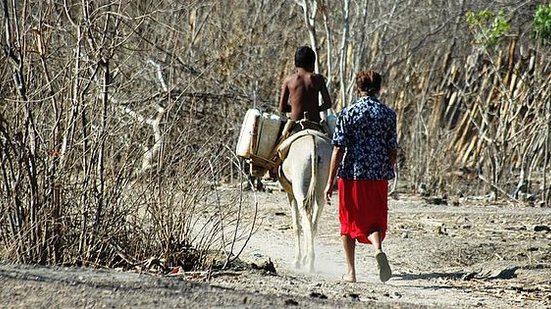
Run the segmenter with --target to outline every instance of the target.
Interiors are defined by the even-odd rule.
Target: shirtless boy
[[[313,73],[316,54],[310,47],[302,46],[297,49],[295,55],[295,66],[297,70],[295,73],[285,78],[282,88],[279,104],[279,111],[285,113],[290,113],[290,120],[298,121],[305,118],[316,123],[320,123],[320,112],[329,109],[332,105],[325,81],[325,78],[321,75]],[[319,106],[319,96],[320,92],[323,100],[323,104]]]

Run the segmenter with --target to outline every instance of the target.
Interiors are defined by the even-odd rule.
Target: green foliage
[[[497,15],[489,10],[484,10],[477,12],[467,11],[465,15],[467,23],[468,23],[471,30],[475,36],[475,44],[487,47],[492,47],[496,45],[504,35],[508,32],[511,27],[510,23],[505,16],[504,12],[500,11]]]
[[[541,40],[542,44],[547,44],[551,43],[551,4],[546,5],[541,5],[537,7],[534,17],[534,31],[536,38]]]

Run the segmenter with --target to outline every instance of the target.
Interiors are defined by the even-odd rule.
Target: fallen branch
[[[479,174],[478,177],[481,180],[492,187],[493,188],[504,195],[506,197],[514,202],[518,203],[520,201],[509,194],[503,189],[497,186],[489,181],[483,176]]]

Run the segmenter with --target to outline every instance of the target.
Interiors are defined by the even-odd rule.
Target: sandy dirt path
[[[395,275],[385,284],[379,283],[372,248],[366,245],[357,247],[358,283],[343,283],[339,278],[344,271],[343,252],[338,234],[337,210],[335,206],[325,208],[316,243],[316,273],[310,274],[295,270],[291,265],[293,245],[290,215],[284,193],[276,190],[272,192],[246,193],[245,199],[257,199],[259,208],[258,216],[262,224],[249,241],[240,258],[245,261],[272,261],[277,272],[275,276],[263,270],[248,269],[223,273],[213,276],[208,283],[204,276],[187,276],[169,277],[165,275],[80,268],[42,267],[15,265],[0,265],[0,307],[58,307],[62,308],[85,307],[93,308],[106,307],[161,307],[184,308],[215,307],[268,308],[289,306],[306,308],[365,307],[371,305],[383,308],[421,308],[425,307],[450,308],[551,308],[551,209],[515,206],[506,203],[491,205],[478,199],[462,200],[455,206],[433,205],[418,197],[404,196],[390,201],[389,230],[384,245]]]
[[[299,295],[321,294],[333,299],[350,297],[362,301],[392,304],[400,303],[452,308],[463,307],[516,308],[520,307],[547,308],[551,305],[551,209],[527,207],[518,207],[505,203],[493,206],[479,199],[461,200],[457,206],[433,205],[418,197],[408,196],[390,200],[389,211],[389,231],[384,246],[393,269],[394,276],[385,285],[379,282],[372,246],[364,245],[357,246],[358,284],[342,283],[340,279],[345,270],[343,250],[338,235],[338,218],[336,206],[325,207],[316,247],[316,274],[307,274],[293,269],[291,264],[293,255],[293,235],[285,195],[280,192],[258,194],[262,227],[251,240],[246,254],[271,258],[280,276],[286,276],[305,283],[305,287],[292,284],[280,287],[281,292],[303,290]]]

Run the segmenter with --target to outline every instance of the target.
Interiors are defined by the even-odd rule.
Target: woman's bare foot
[[[343,281],[352,283],[356,282],[356,277],[353,275],[349,274],[345,274],[341,276]]]

